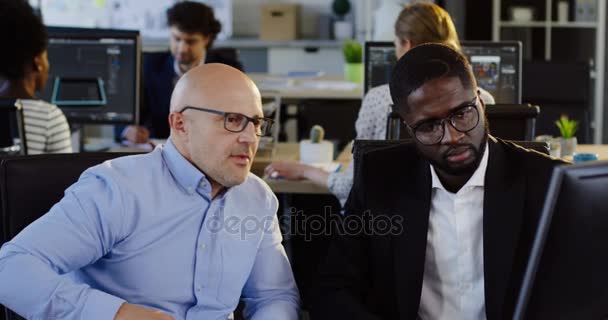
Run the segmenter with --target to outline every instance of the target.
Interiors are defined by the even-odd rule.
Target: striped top
[[[60,109],[56,106],[41,100],[22,99],[21,102],[23,108],[24,118],[24,126],[26,138],[28,154],[55,153],[71,153],[72,149],[70,131],[66,117]]]

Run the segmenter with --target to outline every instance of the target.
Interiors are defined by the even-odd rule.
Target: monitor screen
[[[386,84],[389,82],[392,69],[396,62],[395,48],[393,42],[365,42],[365,46],[364,57],[365,61],[364,82],[364,93],[367,93],[371,88]]]
[[[468,58],[479,87],[485,89],[494,97],[497,104],[521,104],[521,76],[522,64],[521,43],[516,41],[501,41],[497,42],[485,41],[461,41],[462,53]]]
[[[121,30],[49,27],[48,59],[50,64],[49,81],[39,97],[60,107],[71,123],[126,124],[135,123],[138,118],[140,89],[140,61],[141,45],[138,31]]]
[[[608,202],[605,198],[608,191],[608,161],[596,161],[581,164],[560,166],[554,169],[536,231],[533,244],[516,307],[514,319],[599,319],[608,314],[608,236]]]
[[[105,95],[105,87],[104,87],[102,78],[68,78],[56,77],[54,81],[54,85],[51,103],[58,105],[67,106],[73,105],[76,106],[105,106],[107,103]]]
[[[521,104],[521,70],[522,64],[521,43],[516,41],[501,41],[497,42],[487,41],[461,41],[462,53],[468,58],[479,87],[485,89],[494,97],[497,104]],[[392,68],[396,62],[394,42],[365,42],[365,69],[364,92],[372,88],[389,82]]]

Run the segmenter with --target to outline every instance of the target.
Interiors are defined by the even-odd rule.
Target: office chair
[[[559,130],[554,123],[563,113],[579,121],[579,129],[576,136],[579,143],[591,143],[591,137],[590,120],[592,112],[592,103],[590,97],[593,97],[589,62],[532,61],[524,63],[522,78],[522,91],[523,101],[542,106],[542,112],[538,117],[536,124],[536,130],[538,135],[548,134],[554,136],[560,136]]]
[[[540,109],[538,105],[524,104],[498,104],[486,106],[486,114],[489,124],[491,134],[497,137],[507,140],[517,140],[530,141],[535,139],[536,118],[540,115]]]
[[[206,60],[207,62],[211,62],[227,64],[244,72],[244,68],[243,64],[239,59],[239,53],[237,49],[228,47],[219,47],[213,48],[208,49],[206,55],[207,55]]]
[[[0,98],[0,154],[19,154],[23,155],[27,154],[27,146],[23,114],[23,110],[19,99],[5,98]],[[14,145],[15,138],[19,139],[19,145]]]
[[[534,140],[535,135],[536,119],[540,113],[540,109],[537,105],[523,104],[498,104],[486,106],[486,115],[489,123],[490,133],[494,136],[506,140],[529,141]],[[407,139],[411,137],[407,128],[396,111],[391,111],[388,116],[387,122],[386,139],[391,140]]]
[[[414,140],[410,138],[411,139],[391,140],[355,140],[352,149],[354,165],[354,172],[357,172],[361,157],[365,153],[386,148],[390,148],[399,145],[403,145],[414,144]],[[507,141],[515,144],[525,149],[531,150],[542,153],[546,155],[550,155],[550,147],[548,142],[532,141],[521,141],[507,140]]]
[[[53,154],[7,157],[0,160],[0,244],[10,240],[24,228],[44,214],[63,197],[64,190],[78,180],[82,172],[90,167],[120,156],[129,155],[124,153],[76,153],[72,154]],[[16,320],[21,318],[6,308],[6,320]]]

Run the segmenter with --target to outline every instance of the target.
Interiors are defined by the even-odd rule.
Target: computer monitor
[[[48,47],[48,57],[50,64],[49,81],[39,97],[56,105],[64,112],[70,123],[87,124],[131,124],[137,122],[140,102],[140,69],[141,45],[139,31],[125,30],[48,27],[49,42]]]
[[[497,104],[521,104],[522,44],[516,41],[461,41],[462,53],[468,58],[479,87],[485,89],[494,97]],[[392,69],[396,62],[394,42],[365,42],[365,64],[364,89],[365,93],[372,88],[389,82]]]
[[[395,48],[393,42],[375,41],[367,41],[364,46],[364,59],[365,63],[364,78],[364,93],[367,93],[371,88],[386,84],[389,82],[392,69],[396,62]]]
[[[522,73],[522,47],[521,42],[515,41],[500,41],[496,42],[488,41],[461,41],[462,53],[467,57],[472,68],[479,87],[485,89],[494,97],[497,104],[520,104],[522,87],[521,85]]]
[[[526,268],[513,319],[604,319],[608,313],[608,202],[606,198],[608,190],[608,161],[597,161],[582,164],[561,166],[554,169],[533,242],[529,260]]]

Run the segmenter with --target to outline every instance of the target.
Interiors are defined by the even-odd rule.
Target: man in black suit
[[[484,111],[485,106],[475,89],[477,85],[466,58],[449,47],[438,44],[425,44],[412,49],[397,62],[390,83],[391,98],[415,141],[364,153],[358,164],[353,187],[346,205],[346,218],[367,215],[373,228],[339,235],[330,247],[327,260],[320,268],[319,291],[312,311],[313,319],[504,319],[511,317],[535,230],[553,167],[561,162],[490,136]],[[386,225],[374,224],[378,217],[400,224],[388,227],[394,232],[379,232],[379,227],[386,231]]]
[[[168,121],[171,94],[178,79],[190,69],[202,63],[225,63],[242,71],[242,66],[237,59],[235,51],[231,49],[211,49],[213,43],[221,29],[221,23],[216,19],[212,8],[200,2],[187,1],[177,3],[167,10],[167,20],[170,30],[170,51],[145,53],[143,57],[143,95],[141,113],[141,126],[117,127],[116,134],[118,138],[127,140],[133,143],[145,143],[150,138],[166,139],[170,133]]]

